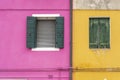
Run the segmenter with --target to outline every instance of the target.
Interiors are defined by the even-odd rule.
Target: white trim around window
[[[59,14],[32,14],[33,17],[59,17],[61,15]]]

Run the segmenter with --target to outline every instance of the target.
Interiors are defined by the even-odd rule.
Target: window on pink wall
[[[40,49],[44,50],[42,49],[47,50],[45,49],[54,50],[58,50],[64,48],[64,17],[58,16],[60,17],[52,17],[48,16],[50,17],[43,16],[45,17],[35,16],[28,16],[27,19],[27,48],[32,48],[33,52],[35,50],[39,50],[37,49],[42,50]]]

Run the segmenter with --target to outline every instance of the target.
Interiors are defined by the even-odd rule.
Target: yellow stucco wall
[[[81,73],[75,72],[77,73],[73,73],[73,80],[120,80],[120,73],[114,72],[79,72]]]
[[[120,67],[120,11],[104,10],[73,10],[73,68],[106,68],[113,68]],[[110,17],[110,49],[100,49],[92,50],[94,49],[89,49],[89,17]],[[109,78],[111,78],[107,80],[113,80],[112,77],[111,76],[115,76],[114,79],[119,80],[120,80],[120,72],[119,74],[115,74],[115,72],[109,73],[111,72],[93,72],[95,73],[89,72],[73,72],[73,80],[80,80],[80,78],[84,78],[84,80],[104,80],[102,79],[106,76],[104,75],[109,75]],[[97,76],[94,78],[92,77]],[[83,74],[84,73],[86,74]],[[118,78],[115,78],[116,77]]]

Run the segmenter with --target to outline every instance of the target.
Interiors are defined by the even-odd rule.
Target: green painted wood
[[[56,22],[55,35],[55,47],[58,48],[64,48],[64,17],[58,17],[56,18]]]
[[[27,42],[26,40],[27,46],[26,44],[27,48],[35,48],[36,46],[37,31],[36,27],[37,25],[36,26],[37,22],[37,21],[35,17],[28,16],[27,19]]]
[[[110,31],[109,18],[104,18],[100,20],[100,48],[110,48]]]
[[[89,25],[90,23],[89,32],[89,48],[110,48],[110,31],[109,18],[90,18],[90,21]]]
[[[89,48],[97,48],[98,46],[97,38],[98,34],[98,19],[96,19],[90,18],[90,22],[89,31]]]

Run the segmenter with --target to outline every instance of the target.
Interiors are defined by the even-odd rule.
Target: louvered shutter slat
[[[26,44],[27,48],[35,48],[36,46],[36,35],[37,37],[36,30],[36,26],[37,22],[35,17],[28,16],[27,19],[27,42],[26,40],[27,46]]]
[[[55,42],[56,40],[55,47],[58,48],[64,48],[64,17],[57,17],[56,20],[56,24],[55,33],[56,31],[55,36]]]
[[[102,22],[100,28],[101,26],[100,30],[101,28],[100,32],[101,30],[100,41],[100,48],[110,48],[110,42],[109,44],[110,40],[109,42],[110,38],[109,40],[110,35],[108,34],[110,34],[109,31],[109,18],[105,19],[107,18],[101,20],[104,22]]]
[[[98,32],[97,34],[98,28],[98,21],[99,20],[95,19],[90,18],[90,22],[89,25],[90,23],[89,30],[89,48],[98,48],[97,38],[98,36]]]
[[[107,44],[106,47],[106,48],[110,48],[110,26],[109,22],[110,24],[109,19],[110,18],[106,19],[106,36],[105,34],[106,39],[107,40],[105,40]]]

